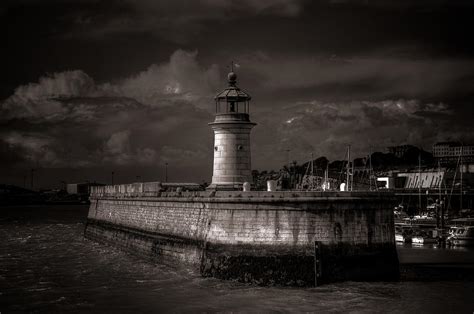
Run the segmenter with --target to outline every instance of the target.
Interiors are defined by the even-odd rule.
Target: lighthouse
[[[215,120],[209,124],[214,132],[214,148],[213,171],[212,182],[208,189],[225,190],[231,190],[242,189],[243,182],[252,182],[251,165],[250,131],[256,124],[250,121],[249,114],[249,109],[251,96],[246,93],[236,86],[237,76],[232,70],[228,75],[228,87],[215,96],[215,103],[216,109]]]

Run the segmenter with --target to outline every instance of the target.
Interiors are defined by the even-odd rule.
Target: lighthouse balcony
[[[250,122],[249,114],[247,113],[239,113],[236,112],[232,113],[219,113],[215,115],[215,119],[214,123],[225,122],[225,123],[230,122],[236,121],[237,122]]]

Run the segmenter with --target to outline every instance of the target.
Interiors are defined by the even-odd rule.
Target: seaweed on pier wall
[[[203,258],[200,270],[203,276],[215,277],[220,279],[235,280],[242,282],[263,285],[314,286],[314,257],[301,255],[281,255],[259,256],[251,256],[243,254],[238,256],[224,255],[219,255],[206,252],[205,258]]]

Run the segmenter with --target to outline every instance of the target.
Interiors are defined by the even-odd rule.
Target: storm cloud
[[[29,168],[59,169],[66,175],[79,169],[88,176],[75,178],[104,180],[86,169],[105,169],[125,173],[121,180],[127,181],[168,164],[176,180],[209,180],[212,164],[212,132],[206,123],[213,120],[213,96],[226,86],[226,76],[231,61],[238,62],[238,85],[252,95],[251,119],[258,124],[252,132],[252,154],[254,169],[277,169],[287,162],[287,150],[291,159],[304,162],[312,153],[334,159],[343,157],[345,146],[351,144],[357,156],[389,146],[408,143],[428,149],[437,141],[448,140],[472,141],[473,127],[468,117],[473,116],[474,50],[466,30],[473,26],[474,7],[467,1],[280,1],[118,1],[30,1],[7,1],[2,4],[2,36],[6,41],[8,58],[0,60],[6,74],[0,88],[0,144],[4,181],[13,182]]]
[[[120,165],[155,165],[171,160],[183,163],[194,164],[204,161],[204,151],[208,151],[208,145],[201,145],[209,137],[205,121],[210,119],[209,111],[202,109],[204,103],[209,104],[212,99],[210,84],[217,84],[218,76],[215,72],[215,67],[204,69],[198,66],[196,59],[197,53],[178,50],[172,55],[168,63],[157,65],[152,65],[146,70],[130,77],[113,83],[96,84],[92,78],[81,70],[61,72],[40,78],[38,82],[17,87],[13,95],[2,102],[0,108],[2,125],[0,137],[10,150],[21,149],[24,162],[45,167],[73,167],[98,166],[106,164]],[[202,134],[202,141],[196,141],[192,138],[197,134]],[[188,126],[187,131],[182,129],[183,123]]]

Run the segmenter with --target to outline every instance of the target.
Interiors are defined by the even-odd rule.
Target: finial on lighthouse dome
[[[237,73],[236,75],[234,71],[231,72],[230,71],[228,75],[227,73],[227,80],[229,81],[229,85],[234,86],[237,81]]]
[[[237,76],[235,72],[232,71],[228,73],[228,81],[230,85],[235,85],[236,83]]]

